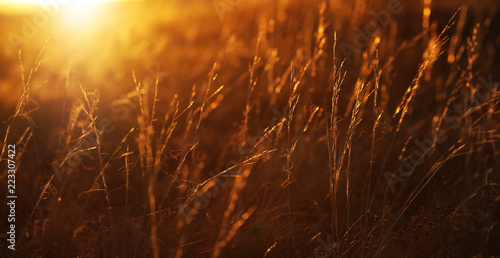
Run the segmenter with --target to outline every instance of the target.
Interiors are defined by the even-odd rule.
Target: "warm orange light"
[[[136,0],[0,0],[0,13],[16,14],[32,12],[38,9],[51,8],[55,7],[58,8],[63,8],[67,7],[72,8],[83,8],[91,6],[94,6],[106,3],[114,2],[133,1],[138,1]]]
[[[93,5],[100,4],[108,2],[112,2],[121,1],[119,0],[0,0],[0,4],[15,5],[51,5],[68,6],[72,6]]]

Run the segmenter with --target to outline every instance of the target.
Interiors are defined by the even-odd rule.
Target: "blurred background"
[[[468,255],[500,253],[492,244],[500,238],[498,218],[488,217],[488,222],[474,221],[476,206],[463,205],[470,195],[484,196],[475,190],[491,184],[494,199],[480,203],[489,209],[482,214],[500,214],[498,187],[498,94],[484,104],[470,123],[450,132],[447,142],[415,172],[417,179],[406,181],[396,193],[389,191],[382,172],[394,170],[413,138],[434,137],[442,114],[471,93],[470,86],[473,77],[491,75],[498,82],[500,34],[499,1],[363,0],[197,0],[144,1],[82,0],[0,0],[0,98],[1,138],[10,129],[7,141],[18,141],[29,127],[34,136],[22,157],[18,178],[19,203],[17,207],[20,226],[28,225],[21,237],[24,244],[18,256],[34,253],[47,256],[116,256],[126,249],[130,257],[164,255],[182,257],[255,257],[268,255],[272,257],[312,256],[318,249],[317,236],[345,242],[341,254],[373,256],[387,246],[385,257],[444,254],[461,255],[464,250],[450,245],[463,242]],[[333,73],[344,59],[343,71],[347,72],[339,97],[340,131],[346,133],[357,95],[363,100],[359,130],[351,135],[355,142],[349,150],[351,180],[341,179],[341,191],[353,191],[339,197],[339,209],[347,213],[335,237],[333,230],[328,153],[325,129],[329,124]],[[265,149],[276,153],[260,156],[247,183],[239,188],[225,188],[191,224],[182,222],[177,208],[215,172],[222,172],[234,159],[241,163],[251,155],[240,150],[275,125],[276,138],[263,144]],[[81,110],[95,110],[96,119],[109,118],[114,129],[111,134],[104,134],[101,154],[93,150],[74,171],[61,179],[53,178],[54,164],[62,164],[92,123]],[[168,146],[156,156],[162,169],[151,182],[142,163],[144,135],[161,140],[164,126],[175,119],[177,127]],[[468,157],[448,163],[403,213],[394,213],[409,199],[420,179],[437,164],[450,147],[469,139]],[[422,75],[420,92],[414,96],[415,106],[408,107],[407,123],[400,127],[393,119],[422,65],[431,55],[432,62]],[[223,243],[222,225],[237,225],[254,206],[257,210],[231,241],[222,255],[212,255]],[[292,73],[301,81],[296,119],[291,129],[277,122],[287,117],[295,93],[289,85]],[[375,35],[359,36],[370,30],[367,26],[378,13],[392,9],[399,9]],[[99,157],[109,162],[107,187],[100,180]],[[148,120],[138,102],[149,99],[146,110],[156,108],[157,119]],[[293,162],[285,161],[290,149],[290,130],[298,143]],[[375,82],[374,68],[380,63],[382,70],[379,95],[373,93]],[[422,224],[430,228],[441,223],[445,229],[425,238]],[[469,207],[460,223],[448,222],[460,207]],[[152,229],[151,214],[157,214],[159,240],[150,237]],[[226,218],[227,205],[237,194],[234,215]],[[125,178],[124,157],[130,157],[131,178]],[[26,106],[23,115],[10,120],[24,100]],[[285,163],[293,165],[293,179],[284,172]],[[374,114],[380,114],[380,128],[373,129]],[[151,195],[163,201],[152,209]],[[27,80],[32,87],[28,99],[24,94]],[[372,144],[377,144],[380,156],[373,156]],[[362,84],[370,89],[362,93],[356,92]],[[162,142],[155,142],[151,147],[157,152]],[[344,234],[352,226],[358,234]],[[378,95],[380,108],[371,102]],[[340,140],[349,139],[348,134],[341,133]],[[492,141],[481,138],[488,132]],[[373,177],[367,177],[368,171],[376,171]],[[400,236],[402,241],[387,243]]]

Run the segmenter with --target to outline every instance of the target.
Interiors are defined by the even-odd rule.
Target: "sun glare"
[[[93,5],[100,4],[108,2],[115,2],[118,0],[0,0],[0,4],[17,5],[51,5],[68,6],[72,6]]]
[[[25,13],[35,11],[38,9],[44,9],[57,7],[58,8],[86,8],[101,5],[106,3],[117,2],[132,1],[130,0],[0,0],[0,13],[15,14]]]
[[[109,4],[122,2],[139,1],[141,0],[0,0],[0,13],[11,15],[31,15],[27,19],[37,27],[44,27],[45,23],[52,19],[58,24],[58,27],[72,33],[81,33],[90,29],[96,29],[106,21],[113,18],[114,11]]]

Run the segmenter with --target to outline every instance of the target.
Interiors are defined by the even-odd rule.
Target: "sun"
[[[34,12],[41,9],[43,10],[52,9],[63,9],[86,8],[93,7],[108,3],[116,2],[135,1],[139,0],[0,0],[0,13],[13,14],[21,14],[25,13]]]
[[[112,2],[121,1],[119,0],[0,0],[0,4],[21,5],[40,5],[38,6],[46,5],[50,5],[69,6],[73,5],[74,6],[93,5],[100,4],[108,2]]]
[[[142,0],[0,0],[0,14],[15,15],[25,15],[38,27],[45,27],[44,24],[51,20],[55,22],[59,28],[72,33],[79,33],[88,32],[99,28],[102,24],[107,22],[113,18],[114,9],[113,4],[118,4],[122,2],[137,2]]]

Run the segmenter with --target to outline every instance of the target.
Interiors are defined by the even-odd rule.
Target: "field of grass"
[[[500,4],[494,1],[366,0],[209,0],[191,0],[114,2],[92,7],[41,6],[15,13],[0,10],[0,147],[1,151],[0,190],[1,208],[0,257],[372,257],[500,257],[500,53]],[[15,210],[7,205],[15,194]],[[15,234],[6,234],[14,224]],[[7,192],[15,182],[15,192]]]

